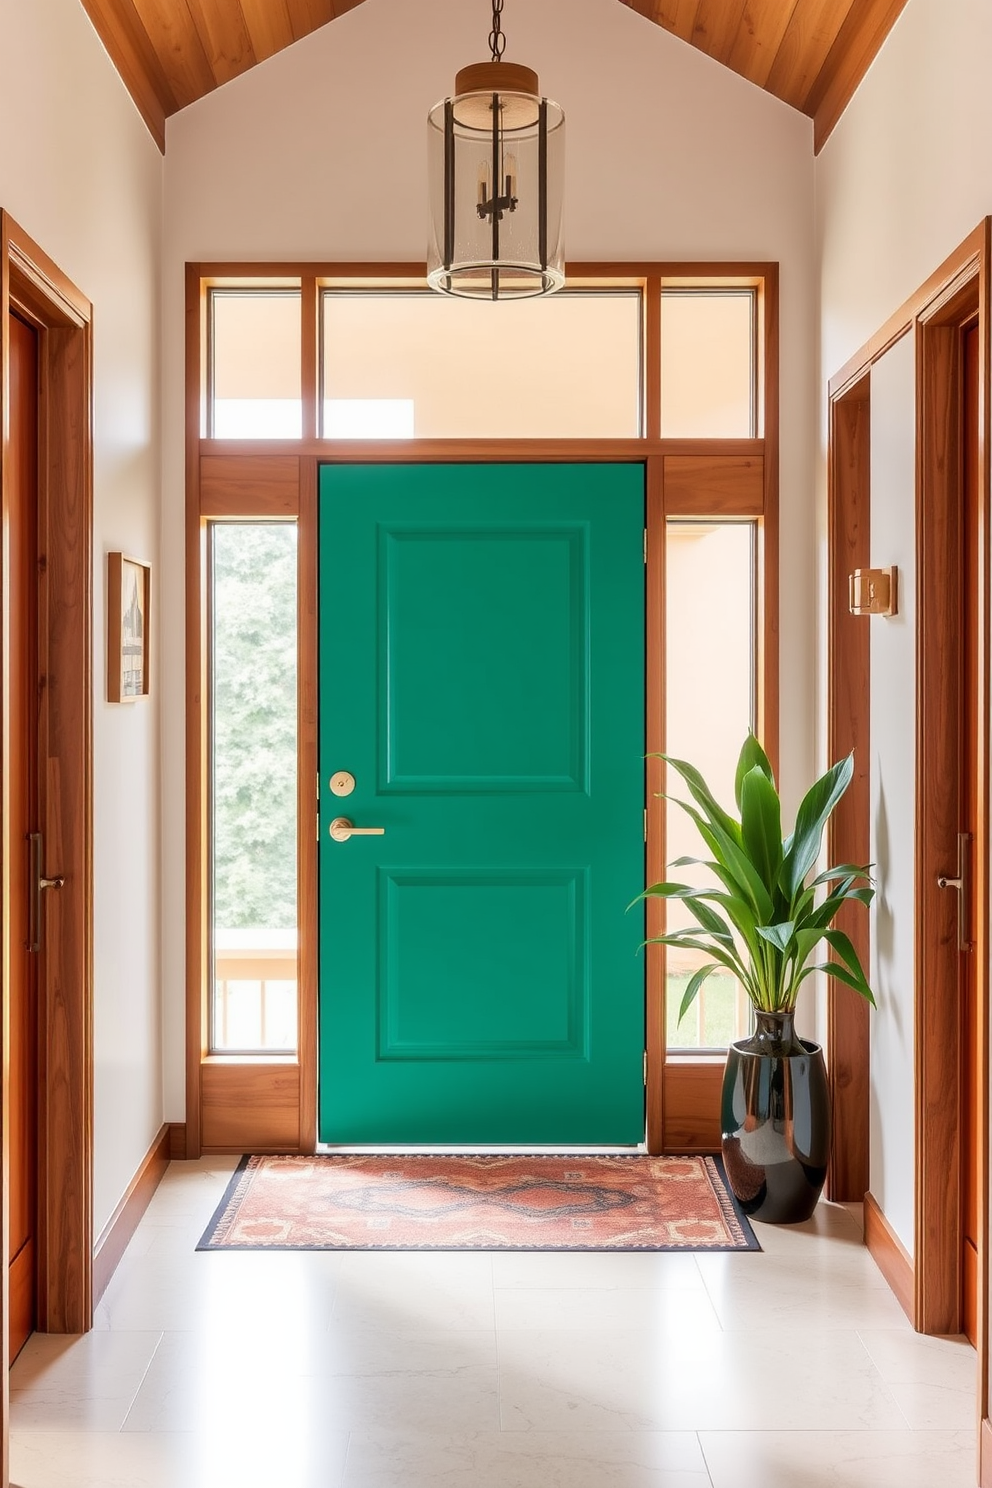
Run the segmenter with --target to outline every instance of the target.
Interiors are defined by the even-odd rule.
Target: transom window
[[[444,297],[413,285],[316,284],[317,307],[312,335],[306,335],[309,299],[297,282],[222,282],[209,288],[207,384],[202,432],[221,440],[298,439],[306,435],[307,409],[313,407],[311,433],[326,440],[507,439],[755,438],[762,424],[759,376],[762,337],[759,289],[754,284],[670,282],[575,286],[549,298],[495,304]]]

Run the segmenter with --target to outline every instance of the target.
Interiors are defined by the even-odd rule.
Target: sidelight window
[[[214,972],[211,1017],[212,1053],[291,1053],[297,1045],[297,531],[295,522],[218,522],[210,525],[211,708],[210,773],[212,828],[212,941]]]
[[[733,811],[735,770],[741,742],[756,723],[756,523],[748,521],[670,520],[666,527],[666,753],[697,765],[720,802]],[[708,978],[685,1018],[679,1021],[680,1004],[689,978],[707,959],[700,953],[669,946],[666,957],[666,1021],[668,1051],[722,1049],[749,1031],[749,1003],[737,980],[722,970]],[[705,856],[695,825],[676,805],[668,805],[667,860]],[[705,870],[689,866],[671,872],[681,882],[713,884]],[[668,904],[668,929],[694,923],[686,912],[672,902]],[[685,799],[682,780],[669,769],[666,790]]]

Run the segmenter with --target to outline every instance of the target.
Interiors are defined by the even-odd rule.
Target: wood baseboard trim
[[[987,1418],[983,1418],[981,1423],[979,1443],[979,1482],[980,1488],[992,1488],[992,1422]]]
[[[915,1273],[912,1259],[886,1218],[871,1193],[866,1193],[864,1201],[864,1230],[866,1246],[911,1323],[915,1326]]]
[[[187,1154],[187,1139],[185,1122],[180,1123],[174,1122],[168,1124],[169,1140],[169,1156],[171,1160],[186,1160]]]
[[[171,1128],[163,1125],[113,1214],[95,1244],[93,1258],[93,1302],[98,1303],[114,1273],[169,1164],[171,1152]]]

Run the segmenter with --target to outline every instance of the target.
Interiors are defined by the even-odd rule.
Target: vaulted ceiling
[[[632,9],[814,119],[814,138],[817,151],[830,133],[908,0],[619,0]],[[165,118],[358,5],[363,0],[81,0],[154,137],[164,151]]]

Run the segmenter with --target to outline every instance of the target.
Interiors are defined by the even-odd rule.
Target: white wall
[[[183,447],[183,265],[186,260],[287,258],[422,261],[426,251],[426,116],[428,107],[451,91],[456,69],[485,55],[490,16],[486,0],[421,0],[413,17],[407,0],[366,0],[363,5],[171,119],[167,128],[164,320],[164,683],[175,704],[164,730],[164,906],[168,1116],[177,1120],[183,1112],[183,768],[182,699]],[[506,17],[508,57],[538,67],[544,90],[563,104],[567,115],[566,250],[567,259],[751,258],[782,261],[782,588],[783,784],[794,804],[813,760],[813,410],[812,163],[810,122],[613,0],[530,0]]]
[[[987,0],[911,0],[816,163],[817,235],[821,291],[821,368],[825,380],[914,292],[992,208],[992,92],[988,80],[988,61],[992,53],[992,9]]]
[[[871,981],[877,1004],[871,1028],[870,1191],[911,1255],[915,1248],[914,1178],[915,826],[916,754],[915,701],[916,636],[915,467],[916,452],[914,336],[908,333],[873,366],[871,374],[871,482],[870,565],[899,567],[898,615],[860,622],[870,626],[871,697],[870,702],[870,861],[876,864],[876,898],[871,908]]]
[[[162,1123],[159,897],[159,684],[150,701],[127,707],[105,703],[105,552],[121,548],[158,566],[160,455],[159,420],[159,290],[163,162],[77,0],[0,0],[0,202],[94,303],[95,374],[94,689],[95,869],[95,1133],[94,1226],[99,1235]]]
[[[820,386],[826,382],[947,257],[992,208],[992,92],[988,85],[988,60],[992,53],[992,9],[987,0],[911,0],[816,163],[817,249],[820,285]],[[904,1242],[912,1250],[913,1153],[894,1125],[907,1112],[912,1083],[910,1012],[905,988],[911,965],[905,950],[912,932],[912,906],[893,856],[901,824],[912,817],[914,774],[894,738],[885,704],[908,720],[913,682],[905,650],[889,675],[879,653],[896,644],[894,621],[872,621],[872,724],[901,761],[884,788],[884,810],[890,839],[884,892],[898,912],[890,965],[881,971],[887,1002],[873,1015],[872,1136],[882,1147],[872,1153],[872,1183],[883,1186],[882,1207]],[[892,563],[908,541],[906,426],[913,416],[914,391],[905,366],[890,370],[885,364],[910,354],[896,347],[872,378],[872,419],[887,422],[872,440],[872,561]],[[827,401],[821,393],[819,547],[822,560],[825,549],[824,500]],[[873,788],[884,770],[873,747]],[[884,385],[887,413],[876,407],[876,394]],[[900,603],[911,598],[907,573]],[[885,901],[879,910],[879,929],[885,930]]]

